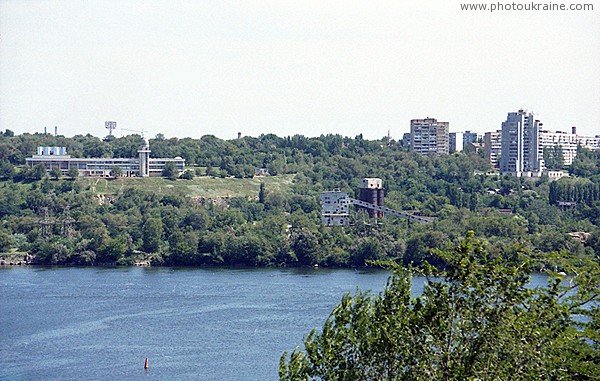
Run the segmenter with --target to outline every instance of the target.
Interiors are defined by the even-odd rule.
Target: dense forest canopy
[[[98,264],[130,264],[143,259],[154,264],[175,265],[212,265],[289,266],[318,264],[324,266],[364,266],[367,260],[392,259],[404,263],[437,262],[430,250],[457,240],[470,230],[488,242],[490,251],[507,256],[524,247],[538,258],[537,267],[546,266],[545,258],[552,253],[569,252],[582,257],[597,258],[600,251],[600,151],[581,150],[570,168],[571,177],[552,182],[547,178],[530,179],[483,175],[491,168],[478,153],[457,153],[435,157],[424,157],[404,149],[401,142],[329,135],[317,137],[263,135],[226,141],[207,134],[200,139],[156,137],[150,141],[151,157],[184,157],[189,170],[173,182],[200,181],[208,177],[244,179],[254,176],[256,168],[266,168],[271,176],[293,176],[292,187],[284,191],[263,186],[253,197],[230,197],[224,200],[199,199],[176,193],[162,194],[154,190],[125,186],[110,194],[101,193],[72,174],[47,173],[40,167],[26,168],[24,159],[34,154],[37,146],[64,146],[73,157],[136,157],[143,138],[138,135],[100,139],[90,135],[69,137],[38,134],[16,135],[7,129],[0,137],[0,252],[28,252],[36,263],[89,265]],[[320,220],[319,191],[341,189],[356,198],[362,177],[378,177],[384,180],[386,206],[393,209],[416,211],[436,219],[425,226],[392,217],[372,221],[362,212],[352,211],[350,227],[323,227]],[[571,202],[567,208],[559,202]]]

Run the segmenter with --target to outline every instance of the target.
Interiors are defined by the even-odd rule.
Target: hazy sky
[[[281,136],[300,134],[310,136],[331,133],[353,136],[362,133],[368,139],[382,138],[390,129],[392,137],[400,139],[413,118],[433,117],[450,122],[450,131],[487,131],[499,129],[508,112],[524,108],[534,112],[549,130],[566,130],[575,125],[582,134],[600,134],[600,0],[583,0],[594,5],[594,11],[461,11],[460,0],[395,1],[191,1],[75,1],[0,0],[0,130],[11,129],[17,133],[50,131],[69,136],[80,134],[106,135],[105,120],[115,120],[118,124],[117,137],[131,132],[118,129],[145,130],[146,134],[196,138],[209,133],[225,139],[236,137],[238,131],[253,136],[271,132]]]

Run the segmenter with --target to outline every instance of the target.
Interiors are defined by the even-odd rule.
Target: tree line
[[[47,173],[39,167],[26,168],[23,161],[40,145],[67,146],[70,154],[83,156],[114,155],[133,156],[142,142],[140,135],[101,139],[89,135],[70,138],[37,134],[15,135],[5,131],[0,138],[0,220],[0,251],[30,252],[38,263],[91,265],[104,264],[131,264],[143,257],[155,264],[196,266],[223,265],[264,266],[364,266],[369,260],[392,259],[405,264],[436,260],[431,250],[458,240],[469,230],[488,241],[490,251],[509,255],[523,246],[540,255],[538,266],[544,266],[544,256],[553,252],[571,252],[583,257],[597,256],[599,250],[600,202],[597,197],[600,155],[582,149],[571,167],[572,177],[556,181],[480,175],[490,168],[477,153],[456,153],[439,157],[424,157],[404,149],[401,142],[329,135],[317,137],[264,135],[224,141],[211,135],[196,139],[167,139],[159,135],[149,141],[154,157],[183,156],[190,168],[182,179],[167,173],[175,182],[202,176],[224,177],[248,177],[257,168],[266,168],[271,175],[290,174],[295,177],[289,191],[284,192],[264,186],[253,198],[228,198],[223,204],[208,200],[201,201],[180,195],[159,195],[151,189],[124,188],[118,194],[99,196],[85,183],[73,176],[64,177]],[[351,225],[344,227],[322,227],[320,220],[319,191],[340,189],[357,198],[362,177],[378,177],[384,180],[386,206],[398,210],[411,210],[436,218],[432,224],[420,225],[391,217],[371,221],[362,211],[351,211]],[[562,193],[576,195],[577,205],[564,211],[554,205]],[[589,233],[585,242],[570,238],[572,231]]]

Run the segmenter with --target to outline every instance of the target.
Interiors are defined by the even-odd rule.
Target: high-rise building
[[[494,132],[486,132],[484,135],[484,157],[494,168],[498,168],[499,164],[499,159],[501,155],[502,130],[498,130]]]
[[[462,149],[462,145],[458,146],[457,141],[460,141],[462,138],[462,132],[452,132],[450,133],[449,134],[449,153],[453,153],[457,151],[461,151]]]
[[[502,123],[502,127],[500,169],[500,173],[509,173],[517,176],[521,176],[527,173],[539,173],[544,169],[543,156],[543,151],[540,141],[540,130],[543,125],[540,121],[535,119],[533,114],[522,109],[517,112],[509,112],[506,121]]]
[[[411,148],[412,138],[411,133],[404,133],[403,135],[402,144],[405,149],[409,149]]]
[[[463,133],[463,150],[466,145],[470,143],[477,143],[478,141],[478,136],[476,132],[471,132],[468,130]]]
[[[449,122],[439,122],[434,118],[428,118],[422,119],[415,119],[411,120],[411,149],[425,156],[436,156],[449,153]]]

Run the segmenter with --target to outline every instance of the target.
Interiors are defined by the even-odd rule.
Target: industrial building
[[[322,224],[326,226],[346,226],[349,222],[349,205],[354,205],[359,209],[367,210],[370,218],[382,218],[387,214],[407,219],[414,222],[423,223],[431,222],[432,218],[414,215],[390,209],[383,206],[384,202],[384,192],[382,180],[378,178],[364,178],[361,183],[360,190],[360,199],[349,198],[348,193],[338,190],[323,192],[320,195],[321,212]]]
[[[333,225],[343,226],[347,225],[349,216],[349,198],[347,193],[337,190],[333,191],[323,192],[320,195],[320,202],[322,210],[322,224],[326,226],[335,226]]]
[[[427,118],[423,119],[415,119],[411,120],[410,130],[411,138],[411,149],[425,156],[438,156],[442,154],[449,154],[449,122],[439,122],[434,118]]]
[[[138,158],[74,158],[67,154],[66,147],[37,147],[37,154],[30,158],[26,158],[26,164],[30,167],[40,164],[44,165],[48,172],[54,168],[59,168],[65,176],[71,168],[76,168],[81,176],[91,176],[106,177],[110,176],[110,171],[115,167],[121,168],[122,176],[133,177],[139,177],[160,176],[168,162],[174,163],[180,174],[184,171],[185,163],[185,159],[180,157],[172,158],[150,158],[150,149],[148,140],[146,138],[138,151]]]
[[[361,184],[359,191],[359,200],[370,204],[379,206],[384,207],[384,192],[382,180],[378,178],[363,178]],[[384,216],[383,211],[364,208],[366,207],[359,206],[359,209],[366,209],[368,212],[370,218],[383,218]]]

